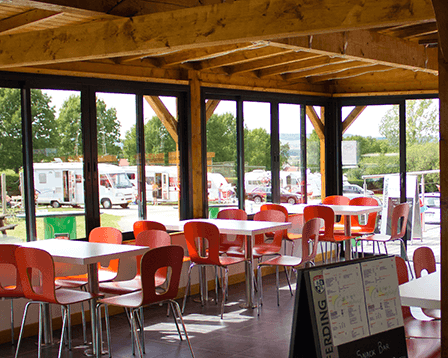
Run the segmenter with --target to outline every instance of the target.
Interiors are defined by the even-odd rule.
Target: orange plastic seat
[[[350,201],[350,198],[340,195],[333,195],[325,197],[322,201],[322,204],[329,205],[349,205]],[[344,227],[345,219],[343,215],[342,214],[339,221],[335,222],[335,228],[336,232],[341,231],[341,229],[343,233]]]
[[[405,331],[405,335],[407,339],[441,339],[441,320],[437,320],[427,321],[420,320],[413,317],[409,306],[402,306],[403,319],[404,323]],[[409,281],[408,269],[405,261],[402,257],[395,256],[398,280],[399,285],[400,285]]]
[[[334,225],[335,215],[333,209],[327,206],[319,205],[309,205],[304,208],[304,217],[306,222],[314,218],[318,218],[324,220],[324,231],[321,230],[319,236],[319,242],[331,243],[336,245],[336,259],[339,260],[340,252],[340,247],[343,242],[352,238],[341,234],[335,235],[334,232]],[[325,253],[324,261],[327,261],[326,255]],[[321,251],[326,253],[326,249]]]
[[[266,255],[275,255],[280,253],[282,241],[284,236],[284,230],[279,230],[274,232],[272,242],[265,242],[265,234],[255,235],[254,253],[254,257],[260,257]],[[286,217],[284,213],[280,211],[276,210],[263,210],[265,211],[260,211],[255,214],[253,220],[256,221],[284,222],[286,222]]]
[[[379,212],[368,213],[367,221],[366,224],[362,225],[359,222],[358,216],[354,215],[351,216],[351,232],[360,235],[366,235],[373,234],[375,230],[376,226],[376,220]],[[351,199],[349,205],[360,206],[378,206],[378,202],[374,198],[370,197],[358,197]]]
[[[142,289],[132,293],[106,298],[99,300],[99,304],[112,305],[130,309],[131,324],[132,328],[134,341],[138,348],[138,353],[140,358],[143,356],[141,344],[137,334],[139,322],[136,316],[138,310],[142,307],[154,304],[169,303],[174,313],[174,319],[177,326],[177,319],[181,321],[186,339],[188,343],[191,355],[194,358],[194,354],[191,345],[184,323],[179,305],[175,300],[178,292],[183,260],[183,248],[176,245],[159,247],[152,249],[143,255],[140,262],[140,266]],[[162,293],[156,291],[157,287],[157,276],[161,269],[165,269],[170,268],[171,273],[169,279],[168,288]],[[110,352],[110,332],[108,332],[108,343]],[[181,341],[182,336],[178,326],[177,328]],[[143,327],[139,327],[143,333]],[[100,306],[98,305],[98,311]]]
[[[143,220],[138,220],[140,221],[136,221],[133,225],[133,228],[134,238],[137,238],[138,234],[146,230],[159,230],[166,231],[166,226],[161,223],[155,221]]]
[[[376,234],[365,236],[359,237],[355,240],[362,242],[367,241],[374,243],[372,244],[377,243],[378,247],[379,254],[381,254],[380,249],[380,243],[383,243],[386,254],[387,254],[387,243],[389,242],[398,240],[400,242],[402,250],[406,254],[405,259],[408,263],[411,274],[412,277],[414,272],[410,269],[409,260],[406,251],[406,247],[403,238],[406,232],[406,228],[408,219],[409,211],[409,203],[402,203],[397,205],[393,208],[391,222],[391,235],[383,234]],[[401,219],[401,227],[399,225]],[[362,244],[361,247],[362,250]]]
[[[427,247],[419,247],[414,251],[413,258],[414,270],[416,279],[422,277],[422,273],[425,269],[428,274],[436,271],[436,263],[434,254],[431,248]],[[422,308],[422,312],[427,316],[436,319],[441,319],[441,311],[437,309],[428,309]]]
[[[13,298],[20,298],[24,297],[24,295],[16,263],[15,252],[19,245],[9,244],[2,244],[0,247],[0,264],[2,267],[3,272],[8,271],[15,274],[14,281],[15,281],[13,285],[8,284],[8,285],[1,284],[3,283],[5,278],[3,275],[0,279],[0,298],[5,298],[10,299],[11,336],[11,341],[14,346],[14,313]],[[9,270],[10,267],[13,270]]]
[[[60,305],[63,311],[63,320],[58,357],[61,357],[62,349],[66,328],[69,336],[68,343],[69,350],[71,350],[71,331],[69,322],[70,318],[70,304],[79,303],[91,300],[94,296],[87,292],[62,288],[56,289],[55,280],[55,270],[53,258],[48,252],[40,249],[28,247],[18,247],[15,254],[20,278],[25,297],[31,300],[25,306],[19,337],[16,350],[16,357],[18,353],[22,337],[29,306],[32,304],[39,304],[41,313],[44,304],[48,303]],[[41,356],[42,322],[39,326],[38,342],[39,356]],[[33,278],[39,275],[38,283]]]
[[[302,233],[303,237],[302,246],[302,257],[280,255],[263,262],[258,265],[258,307],[259,309],[263,302],[262,279],[262,272],[261,268],[265,266],[276,266],[277,305],[279,306],[279,267],[283,266],[284,268],[291,295],[292,297],[293,294],[287,269],[287,267],[296,268],[303,266],[307,263],[310,263],[314,265],[314,260],[316,256],[319,239],[320,223],[320,219],[314,218],[316,219],[311,219],[305,223]],[[309,250],[310,243],[312,243],[312,250],[310,254]],[[258,315],[261,311],[258,309]]]
[[[244,258],[239,257],[219,256],[220,240],[219,230],[215,225],[210,223],[198,221],[193,222],[187,222],[184,227],[185,236],[191,261],[188,272],[188,279],[183,302],[182,312],[184,311],[186,302],[187,294],[189,290],[191,278],[191,271],[193,267],[197,265],[202,266],[215,266],[224,269],[224,276],[222,276],[222,291],[221,314],[221,319],[223,318],[225,298],[227,293],[228,271],[228,266],[239,263],[244,262]],[[199,245],[201,241],[205,241],[206,250]],[[217,293],[218,286],[216,281],[215,288]],[[218,294],[216,297],[216,302],[218,302]],[[217,281],[217,277],[215,274],[215,278]]]
[[[220,234],[220,254],[224,254],[231,250],[242,250],[244,242],[244,235],[237,235],[233,236],[231,241],[229,235],[225,234]],[[247,220],[247,214],[244,210],[232,208],[228,208],[230,209],[225,209],[218,212],[217,217],[219,219]]]

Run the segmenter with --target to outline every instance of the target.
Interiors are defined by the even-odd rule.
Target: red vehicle
[[[256,187],[251,193],[247,194],[247,199],[253,201],[258,204],[264,201],[272,201],[271,187]],[[302,203],[302,199],[301,195],[289,192],[282,188],[280,190],[280,202],[284,203],[295,204]]]

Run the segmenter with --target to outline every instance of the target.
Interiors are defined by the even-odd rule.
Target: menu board
[[[384,358],[402,358],[407,357],[406,343],[396,269],[394,257],[379,256],[371,258],[351,261],[315,267],[299,271],[289,357],[324,358],[346,358],[364,356],[380,356]]]

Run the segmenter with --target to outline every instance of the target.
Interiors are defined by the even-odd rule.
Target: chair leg
[[[226,267],[224,267],[225,273],[224,277],[222,290],[223,290],[221,306],[221,319],[223,319],[224,308],[225,300],[225,293],[227,289],[227,287],[228,281],[227,283],[228,277],[228,268]]]
[[[41,358],[42,339],[43,331],[43,304],[41,303],[39,303],[39,309],[38,316],[39,314],[38,333],[38,358]],[[62,345],[62,340],[61,343]]]
[[[219,281],[218,274],[218,268],[219,267],[215,266],[215,295],[216,299],[215,304],[219,303],[218,302],[218,298],[219,296],[218,289],[219,284],[218,281]]]
[[[25,306],[23,315],[22,319],[21,328],[20,330],[16,348],[15,357],[16,358],[18,357],[18,354],[20,346],[23,333],[23,329],[25,325],[27,315],[29,306],[33,303],[32,302],[28,302]]]
[[[111,342],[110,323],[108,310],[108,306],[106,305],[104,306],[105,312],[105,316],[106,332],[106,336],[108,348],[108,352],[109,358],[111,358]]]
[[[276,266],[276,285],[277,301],[277,306],[279,306],[279,266]]]
[[[140,307],[139,312],[139,318],[141,329],[141,338],[143,354],[146,354],[145,348],[144,331],[144,326],[145,328],[144,321],[144,314],[143,307]],[[169,314],[169,311],[168,312]]]
[[[258,300],[258,305],[257,312],[258,316],[260,315],[260,311],[263,300],[262,281],[262,273],[261,266],[258,266],[257,268],[258,282],[258,286],[259,288],[257,292]]]
[[[175,313],[173,312],[175,312],[174,307],[172,307],[173,313],[173,317],[176,327],[177,330],[181,341],[183,340],[182,335],[180,330],[179,325],[177,321],[177,317]],[[168,306],[173,306],[173,305],[172,301],[169,301]]]
[[[182,313],[184,312],[186,303],[187,293],[188,292],[190,288],[191,272],[192,268],[194,265],[194,263],[191,263],[189,267],[188,273],[187,284],[185,291],[183,303],[182,308]]]
[[[11,326],[11,342],[14,347],[14,313],[13,300],[11,297],[10,302],[11,309],[10,307]]]
[[[131,309],[130,312],[131,322],[134,340],[137,347],[138,354],[139,358],[141,358],[143,357],[142,348],[140,342],[139,336],[137,330],[137,321],[135,315],[136,313],[134,309]]]
[[[177,301],[174,300],[170,301],[174,304],[173,311],[177,311],[177,315],[180,319],[184,332],[186,340],[190,350],[192,358],[195,358],[193,350],[188,335],[185,325],[180,308],[180,307]]]
[[[288,285],[290,290],[291,296],[293,296],[293,293],[291,285],[290,278],[288,273],[287,268],[288,267],[284,266],[285,273]],[[291,266],[291,271],[295,270],[294,271],[296,272],[296,277],[297,275],[297,271],[292,268]]]
[[[70,313],[69,306],[61,306],[63,312],[61,336],[60,341],[58,354],[58,358],[60,358],[62,354],[62,348],[64,340],[65,332],[66,328],[69,333],[70,331],[70,324],[66,324],[69,320],[69,317],[68,319]],[[71,350],[71,337],[68,338],[69,346],[69,350]]]

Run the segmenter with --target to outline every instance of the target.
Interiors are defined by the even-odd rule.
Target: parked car
[[[348,183],[343,185],[343,195],[350,194],[360,194],[368,196],[370,196],[374,194],[374,192],[370,190],[366,190],[366,192],[364,192],[364,189],[360,186],[356,184],[352,184]]]
[[[435,192],[431,193],[425,193],[423,201],[424,209],[423,213],[424,217],[425,223],[432,224],[440,224],[441,215],[440,210],[440,192]]]
[[[247,199],[253,201],[258,204],[264,201],[272,201],[271,187],[263,187],[261,186],[254,189],[247,195]],[[302,201],[301,195],[295,194],[296,193],[291,193],[282,188],[280,190],[280,202],[286,203],[293,204],[301,203]]]

